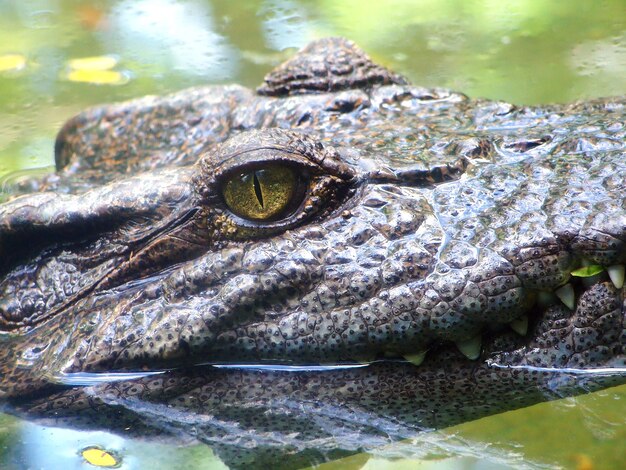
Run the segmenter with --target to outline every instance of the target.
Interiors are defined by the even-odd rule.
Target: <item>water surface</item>
[[[407,76],[415,85],[448,87],[470,95],[524,104],[563,102],[626,93],[626,14],[623,0],[585,1],[494,0],[348,1],[313,2],[289,0],[248,1],[152,0],[77,1],[65,0],[0,0],[0,174],[52,166],[54,136],[64,121],[87,106],[150,94],[161,94],[196,85],[234,82],[253,87],[260,83],[264,74],[314,37],[342,35],[357,41],[374,59]],[[622,467],[626,459],[626,386],[578,398],[544,404],[468,423],[424,438],[422,454],[432,457],[421,468],[495,468],[545,465],[572,468],[612,469]],[[0,414],[0,468],[86,468],[77,451],[88,445],[101,445],[123,456],[122,468],[224,468],[206,446],[127,441],[109,434],[44,428]],[[325,467],[337,468],[415,468],[416,443],[402,443],[407,447],[388,450],[390,455],[409,455],[409,460],[393,461],[361,455]]]

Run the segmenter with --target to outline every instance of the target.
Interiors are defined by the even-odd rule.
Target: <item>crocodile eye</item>
[[[225,182],[222,191],[225,202],[231,211],[242,218],[258,221],[271,221],[286,215],[288,211],[301,202],[294,200],[298,192],[299,178],[291,167],[281,165],[268,165],[260,168],[237,174]]]

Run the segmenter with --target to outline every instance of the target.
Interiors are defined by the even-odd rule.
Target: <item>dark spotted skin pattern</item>
[[[626,262],[626,100],[618,98],[543,107],[519,107],[499,102],[477,101],[447,90],[418,88],[370,61],[354,44],[337,38],[317,41],[270,74],[258,93],[236,86],[196,88],[162,98],[151,97],[89,110],[67,122],[56,141],[57,173],[15,187],[15,197],[0,206],[0,391],[8,411],[58,425],[109,429],[135,435],[160,434],[192,437],[213,445],[232,467],[277,466],[295,468],[444,426],[543,401],[626,383],[626,322],[623,291],[605,272],[583,281],[570,274],[585,263],[617,268]],[[268,163],[289,166],[302,176],[307,188],[293,210],[270,222],[244,220],[226,206],[221,190],[229,176]],[[159,375],[73,387],[88,374],[159,371]],[[324,370],[282,370],[277,366],[364,364],[355,368]],[[553,295],[565,286],[572,286],[575,300],[569,309]],[[473,361],[454,346],[482,338]],[[217,368],[212,365],[270,365],[273,369]],[[508,324],[528,318],[527,332],[515,333]],[[402,359],[426,353],[421,366]]]

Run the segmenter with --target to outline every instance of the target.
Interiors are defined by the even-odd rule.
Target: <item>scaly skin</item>
[[[474,101],[453,92],[418,88],[371,62],[352,44],[338,39],[315,43],[269,75],[257,94],[240,87],[208,87],[89,110],[67,123],[56,141],[58,173],[15,190],[27,193],[0,206],[0,340],[0,391],[12,411],[61,423],[149,432],[183,432],[218,446],[233,466],[260,465],[284,453],[297,460],[281,460],[288,467],[381,443],[381,436],[400,438],[424,428],[440,427],[554,398],[626,383],[626,329],[622,272],[626,261],[625,134],[626,100],[613,99],[563,106],[523,108],[501,103]],[[292,210],[269,222],[246,220],[228,208],[221,191],[229,177],[270,162],[295,169],[304,187]],[[166,370],[164,374],[73,389],[62,388],[85,379],[82,373]],[[292,371],[217,368],[201,364],[270,365],[352,364],[374,362],[355,369]],[[608,270],[582,282],[570,274],[584,264],[601,265]],[[555,297],[573,289],[568,308]]]

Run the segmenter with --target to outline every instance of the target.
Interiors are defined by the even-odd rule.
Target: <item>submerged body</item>
[[[473,101],[461,94],[410,86],[400,77],[370,62],[354,45],[342,40],[325,40],[313,44],[270,74],[257,93],[240,87],[208,87],[89,110],[67,123],[56,142],[57,173],[20,189],[37,193],[19,196],[0,206],[0,294],[0,391],[11,410],[59,423],[149,432],[185,433],[216,445],[232,465],[260,464],[278,453],[295,456],[287,465],[376,445],[386,438],[401,438],[425,428],[441,427],[545,400],[626,383],[626,329],[623,291],[626,230],[626,100],[613,99],[563,106],[525,108],[497,102]],[[71,388],[96,374],[138,372],[146,376],[92,386]],[[596,275],[583,279],[575,276],[585,265]],[[302,370],[278,370],[283,366],[307,366]],[[265,368],[217,367],[251,365]]]

